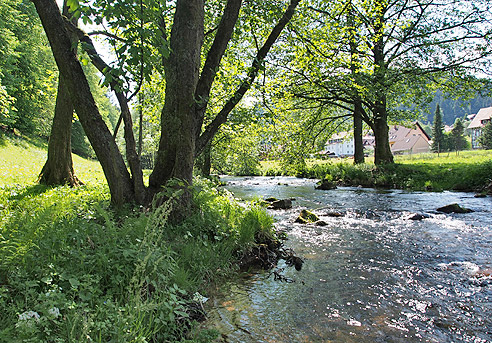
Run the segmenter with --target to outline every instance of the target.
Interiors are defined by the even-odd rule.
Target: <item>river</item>
[[[492,268],[492,197],[476,198],[471,193],[449,192],[434,193],[342,187],[329,191],[314,190],[315,180],[284,177],[265,177],[243,178],[226,177],[227,187],[237,198],[245,200],[261,197],[295,198],[293,209],[270,211],[276,218],[276,227],[287,232],[289,238],[285,244],[306,262],[300,272],[279,263],[281,274],[295,282],[282,282],[274,279],[270,272],[253,273],[228,283],[207,303],[208,317],[207,327],[215,327],[221,334],[224,342],[492,342],[492,278],[486,275]],[[294,220],[303,208],[314,211],[328,226],[294,224]],[[434,209],[455,202],[475,212],[467,214],[440,214]],[[407,219],[413,213],[426,213],[429,217],[419,221]],[[340,212],[341,217],[328,216],[334,212]]]

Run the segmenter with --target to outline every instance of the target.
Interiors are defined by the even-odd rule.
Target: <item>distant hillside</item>
[[[448,99],[441,93],[437,93],[434,98],[434,99],[429,105],[429,113],[424,114],[428,122],[432,124],[436,106],[439,102],[442,111],[444,124],[451,125],[455,122],[456,118],[462,118],[470,114],[476,114],[480,108],[492,106],[492,97],[484,97],[478,96],[473,99],[467,100],[457,99],[459,100]]]

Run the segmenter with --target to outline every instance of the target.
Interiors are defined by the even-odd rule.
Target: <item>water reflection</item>
[[[286,268],[284,275],[295,280],[295,284],[275,281],[265,272],[228,284],[215,299],[210,312],[210,323],[217,326],[229,342],[492,342],[492,281],[485,271],[492,268],[492,198],[476,199],[471,194],[450,192],[438,193],[414,193],[402,191],[380,191],[371,189],[343,188],[330,191],[314,191],[314,181],[289,178],[230,178],[228,187],[237,197],[248,200],[259,196],[296,199],[293,210],[275,212],[278,228],[287,230],[290,238],[287,244],[306,260],[301,272]],[[313,209],[329,225],[322,227],[292,224],[301,208]],[[434,212],[437,207],[456,202],[477,212],[450,216]],[[419,221],[411,221],[406,218],[413,212],[429,213],[429,218]],[[341,212],[343,217],[329,217],[331,211]]]

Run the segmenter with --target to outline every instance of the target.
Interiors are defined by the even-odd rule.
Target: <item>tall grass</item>
[[[46,152],[40,147],[21,141],[6,140],[0,147],[0,342],[137,342],[210,341],[216,336],[212,331],[195,332],[190,330],[188,305],[196,292],[204,293],[211,282],[219,282],[235,271],[235,262],[247,246],[253,244],[256,237],[271,234],[271,220],[262,209],[238,205],[227,192],[219,191],[210,183],[204,180],[196,180],[193,192],[197,211],[177,226],[166,221],[173,204],[171,199],[153,212],[130,207],[116,211],[110,207],[108,190],[100,168],[96,162],[74,158],[75,170],[86,185],[76,188],[63,186],[50,188],[36,184],[37,175],[43,164]]]

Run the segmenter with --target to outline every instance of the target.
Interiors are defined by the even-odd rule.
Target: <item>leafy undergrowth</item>
[[[115,210],[109,206],[109,197],[102,173],[96,163],[76,158],[74,162],[77,173],[86,185],[77,188],[61,187],[49,188],[35,184],[37,174],[44,162],[45,151],[25,143],[6,142],[0,149],[0,342],[208,342],[216,337],[216,332],[193,330],[191,302],[199,300],[211,283],[222,280],[236,270],[235,263],[245,250],[253,246],[258,237],[272,235],[271,218],[259,207],[244,208],[238,204],[224,191],[218,191],[209,181],[195,180],[194,198],[198,211],[179,225],[170,225],[166,219],[173,206],[172,198],[154,212],[131,208]]]
[[[354,165],[352,159],[333,161],[308,161],[306,169],[296,171],[295,176],[328,179],[342,185],[353,186],[373,187],[436,191],[448,190],[471,191],[480,191],[492,182],[492,151],[485,151],[470,151],[460,152],[459,156],[454,153],[434,154],[423,154],[416,156],[395,156],[395,164],[376,167],[373,163]],[[264,172],[268,175],[280,175],[284,174],[272,163],[268,163]]]

